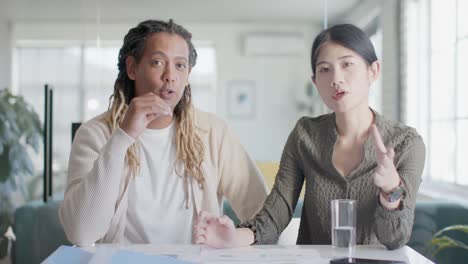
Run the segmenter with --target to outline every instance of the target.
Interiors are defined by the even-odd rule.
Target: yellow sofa
[[[277,161],[258,161],[256,162],[257,166],[263,175],[266,183],[270,190],[273,186],[275,179],[277,173],[279,168],[279,162]],[[302,190],[301,193],[300,198],[303,198],[305,185],[304,185]]]

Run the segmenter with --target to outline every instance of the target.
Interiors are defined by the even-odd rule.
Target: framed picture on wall
[[[256,89],[254,81],[244,80],[236,80],[228,82],[227,88],[228,104],[228,116],[235,118],[252,118],[255,116],[256,106]]]

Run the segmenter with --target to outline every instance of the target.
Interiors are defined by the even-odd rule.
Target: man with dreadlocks
[[[186,29],[172,22],[149,20],[141,23],[127,33],[119,53],[118,64],[119,73],[116,80],[109,110],[83,124],[76,133],[70,156],[67,188],[59,215],[66,234],[71,243],[82,246],[97,242],[110,243],[192,243],[192,226],[201,210],[219,215],[222,211],[223,196],[229,201],[240,220],[249,220],[262,206],[267,194],[266,186],[255,164],[224,122],[213,115],[194,109],[191,100],[191,90],[188,79],[191,69],[195,66],[197,55],[191,40],[191,35]]]

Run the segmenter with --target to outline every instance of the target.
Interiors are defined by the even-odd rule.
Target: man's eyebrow
[[[157,55],[159,55],[163,57],[167,57],[165,53],[160,51],[156,51],[151,54],[152,56]],[[181,59],[187,61],[188,61],[188,58],[185,56],[176,56],[175,58],[180,60]]]

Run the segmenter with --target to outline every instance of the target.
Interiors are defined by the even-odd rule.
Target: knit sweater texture
[[[371,136],[369,136],[364,145],[364,156],[362,162],[345,177],[336,170],[332,161],[334,146],[337,140],[337,133],[334,113],[313,118],[304,117],[299,120],[290,135],[284,149],[274,186],[266,201],[262,210],[251,220],[240,225],[254,230],[256,244],[274,244],[281,233],[287,226],[291,219],[305,180],[305,193],[297,244],[331,244],[331,220],[330,201],[334,199],[354,199],[357,203],[357,215],[356,238],[357,244],[382,244],[391,249],[399,248],[406,244],[410,237],[413,225],[415,202],[425,162],[425,146],[421,137],[413,128],[386,119],[373,110],[376,125],[382,137],[385,146],[395,148],[394,164],[406,188],[406,195],[401,201],[399,209],[388,210],[381,206],[378,200],[378,188],[374,185],[373,173],[377,166],[377,158]]]

